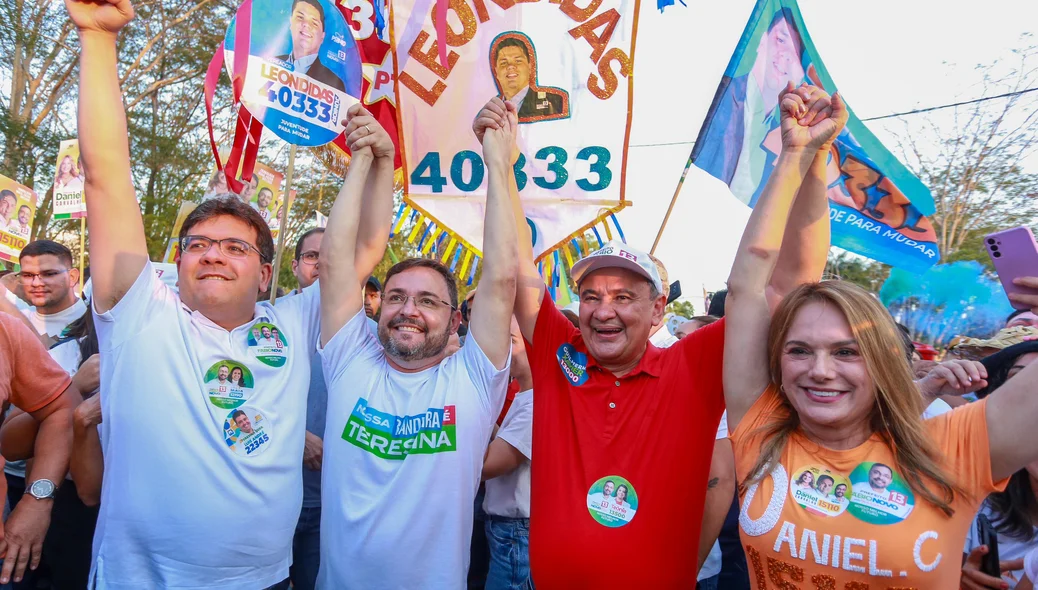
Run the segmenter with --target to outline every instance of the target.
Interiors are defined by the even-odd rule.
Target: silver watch
[[[55,483],[47,479],[40,479],[33,482],[28,486],[26,487],[25,494],[27,494],[38,500],[51,499],[55,497],[56,487],[57,487]]]

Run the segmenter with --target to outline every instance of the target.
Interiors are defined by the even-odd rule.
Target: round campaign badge
[[[259,361],[269,366],[280,367],[286,363],[287,358],[288,342],[286,336],[273,324],[265,322],[260,322],[253,325],[247,336],[247,344],[254,353]]]
[[[629,523],[634,517],[638,507],[639,501],[633,485],[623,477],[612,475],[601,478],[594,483],[589,490],[587,498],[587,508],[592,518],[601,525],[613,528],[623,526]]]
[[[209,400],[215,406],[222,409],[232,409],[241,406],[251,395],[255,385],[253,376],[250,370],[242,363],[230,360],[222,360],[212,365],[204,376],[205,386]]]
[[[266,450],[270,445],[273,427],[269,419],[254,407],[245,406],[231,411],[225,420],[223,427],[225,441],[232,451],[241,456],[252,456],[260,454]]]
[[[359,101],[362,84],[361,58],[350,27],[332,0],[253,0],[248,61],[241,99],[248,110],[280,138],[291,144],[306,146],[325,145],[344,131],[342,122],[349,107]],[[232,19],[225,38],[225,62],[229,70],[233,70],[236,38],[236,19]]]
[[[790,494],[796,503],[810,512],[826,516],[838,516],[847,510],[852,489],[849,481],[846,477],[820,465],[809,465],[798,469],[794,470],[790,482]]]
[[[561,370],[566,379],[573,385],[578,386],[582,385],[588,380],[587,369],[587,355],[576,350],[574,346],[568,343],[564,343],[557,349],[557,359]]]
[[[848,508],[848,512],[864,522],[880,525],[897,524],[909,516],[914,507],[915,501],[913,492],[903,478],[887,464],[875,462],[865,462],[860,464],[850,473],[849,480],[853,487]]]

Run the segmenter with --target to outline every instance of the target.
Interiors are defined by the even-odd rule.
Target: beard
[[[446,348],[450,337],[449,326],[441,334],[434,334],[428,331],[425,323],[420,320],[402,317],[397,317],[385,326],[379,326],[378,331],[379,340],[385,350],[387,355],[405,361],[417,361],[436,356]],[[389,330],[402,325],[412,325],[425,331],[423,342],[407,345],[400,342],[391,337]]]

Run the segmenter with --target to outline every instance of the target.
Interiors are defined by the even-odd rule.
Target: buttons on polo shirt
[[[609,408],[611,409],[615,409],[616,408],[616,404],[614,402],[610,402],[609,404]]]
[[[620,386],[620,384],[619,380],[618,380],[614,382],[614,385],[618,387]]]

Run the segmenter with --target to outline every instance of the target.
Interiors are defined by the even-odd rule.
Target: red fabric
[[[588,354],[579,333],[546,294],[535,327],[535,342],[526,344],[534,380],[533,456],[542,458],[532,463],[530,555],[533,578],[537,589],[612,587],[649,588],[693,588],[696,582],[697,548],[714,439],[724,406],[722,391],[723,320],[694,332],[666,350],[649,345],[638,367],[620,380],[588,358],[585,384],[572,385],[562,370],[556,353],[567,343],[578,353]],[[610,475],[626,478],[637,496],[637,509],[628,523],[618,527],[606,527],[594,519],[586,506],[593,483]],[[618,549],[624,556],[620,562],[613,556]]]
[[[516,396],[520,391],[520,386],[517,380],[513,379],[509,382],[506,394],[506,396],[502,410],[498,418],[496,424],[500,427],[506,415]]]

